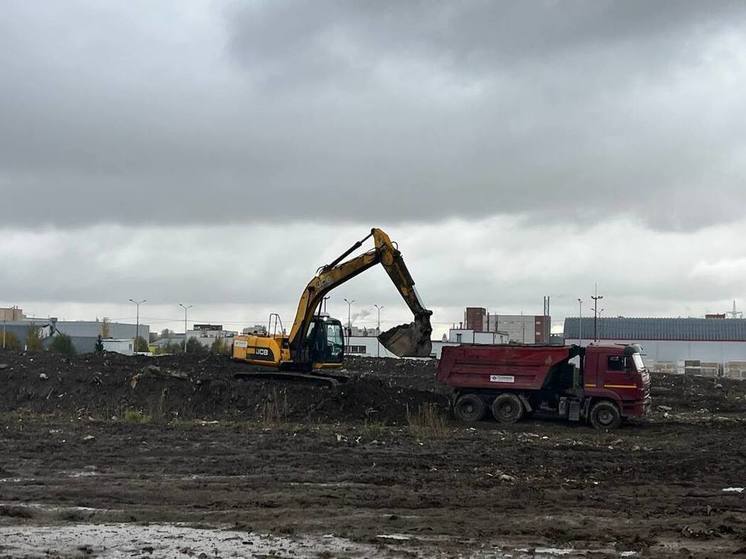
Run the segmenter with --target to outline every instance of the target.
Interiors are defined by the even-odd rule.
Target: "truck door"
[[[602,387],[617,392],[623,400],[628,400],[635,399],[637,388],[634,377],[631,360],[627,357],[621,354],[605,354],[600,364],[604,365],[604,377]]]
[[[583,365],[583,383],[585,389],[593,389],[597,387],[602,388],[603,384],[604,373],[600,369],[598,365],[599,361],[599,353],[586,350]]]

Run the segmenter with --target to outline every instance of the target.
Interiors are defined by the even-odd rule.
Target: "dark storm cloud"
[[[232,13],[232,45],[236,55],[254,69],[274,69],[289,79],[311,77],[316,81],[338,71],[345,56],[330,48],[337,38],[374,51],[377,59],[389,55],[423,57],[436,64],[451,63],[461,72],[511,67],[530,59],[554,59],[566,53],[586,49],[606,50],[618,43],[640,42],[665,49],[664,57],[675,57],[702,33],[717,31],[745,9],[741,2],[672,1],[655,5],[645,0],[616,2],[607,0],[553,0],[518,2],[477,0],[469,2],[347,2],[336,0],[309,2],[299,0],[288,2],[265,2],[241,7]],[[327,70],[318,74],[298,72],[298,60]],[[348,60],[349,67],[355,67],[359,60]]]
[[[740,2],[390,2],[270,2],[247,4],[107,4],[76,2],[63,5],[9,2],[0,15],[0,192],[13,208],[3,216],[6,227],[37,227],[40,223],[77,228],[96,223],[220,224],[298,220],[387,222],[516,214],[535,220],[560,218],[593,223],[619,213],[640,216],[652,227],[689,229],[737,217],[746,199],[744,158],[746,110],[740,93],[746,85],[745,38],[740,27],[746,5]]]

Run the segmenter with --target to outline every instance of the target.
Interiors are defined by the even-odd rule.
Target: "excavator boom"
[[[302,357],[304,342],[315,313],[324,296],[331,290],[377,264],[381,263],[394,284],[414,315],[414,321],[409,324],[401,325],[379,335],[379,340],[383,346],[396,355],[401,356],[430,357],[431,345],[430,337],[432,330],[430,323],[431,311],[425,308],[415,289],[415,284],[405,264],[400,252],[384,231],[374,228],[369,235],[356,243],[331,263],[320,268],[316,276],[309,282],[300,299],[294,323],[289,336],[290,351],[294,359]],[[371,236],[374,241],[374,248],[369,251],[345,261],[343,260],[361,246]]]

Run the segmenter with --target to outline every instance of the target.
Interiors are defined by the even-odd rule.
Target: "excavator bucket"
[[[380,334],[377,338],[385,348],[392,353],[400,357],[430,357],[432,348],[431,339],[432,328],[429,315],[415,316],[415,321],[409,324],[400,325]]]

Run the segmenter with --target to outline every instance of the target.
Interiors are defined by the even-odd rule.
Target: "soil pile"
[[[746,412],[746,381],[723,378],[710,378],[671,374],[651,373],[653,405],[658,409],[670,408],[674,411],[703,411],[719,413],[741,413]]]
[[[430,402],[447,407],[447,397],[417,387],[427,385],[426,376],[433,385],[434,366],[426,362],[391,369],[395,373],[389,377],[376,374],[370,360],[356,360],[348,368],[349,380],[335,389],[313,384],[271,380],[236,380],[234,374],[247,371],[245,366],[222,355],[178,355],[155,358],[114,354],[86,355],[69,358],[50,353],[23,353],[0,352],[0,411],[28,410],[37,413],[57,413],[104,417],[119,416],[131,409],[155,419],[167,420],[177,418],[286,420],[301,421],[351,421],[360,420],[396,423],[406,420],[407,412]],[[393,383],[393,378],[404,377],[408,371],[415,379],[411,382]]]
[[[335,389],[320,385],[273,380],[237,380],[233,375],[247,371],[246,366],[225,356],[184,354],[154,358],[114,354],[86,355],[69,358],[48,352],[34,353],[0,352],[0,412],[25,410],[38,413],[55,413],[103,417],[119,416],[128,410],[136,410],[155,419],[248,419],[335,422],[340,421],[369,421],[395,423],[406,421],[408,411],[413,412],[429,402],[447,409],[449,389],[435,381],[436,364],[435,360],[416,360],[349,358],[344,371],[350,380]],[[746,412],[746,382],[653,373],[653,411],[690,412],[704,410],[715,413]]]

